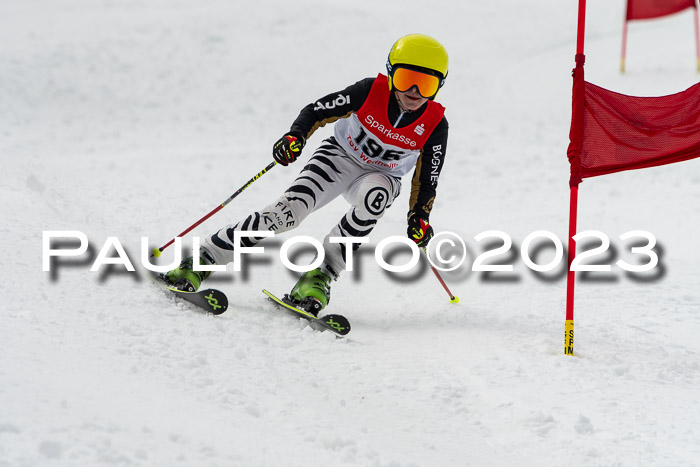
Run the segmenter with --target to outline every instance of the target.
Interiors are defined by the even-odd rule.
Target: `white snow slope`
[[[580,189],[579,231],[598,230],[610,237],[614,252],[590,260],[614,265],[610,273],[593,273],[577,281],[575,357],[563,355],[565,280],[560,270],[537,277],[520,258],[520,245],[531,231],[550,230],[565,243],[568,227],[568,137],[577,4],[560,0],[448,1],[255,1],[6,0],[0,3],[0,182],[2,299],[0,303],[0,466],[422,466],[697,465],[700,454],[700,350],[698,229],[700,225],[700,160],[585,180]],[[354,326],[349,338],[340,341],[274,309],[259,291],[288,292],[296,278],[278,259],[281,241],[300,234],[322,238],[348,207],[341,199],[311,217],[296,231],[266,244],[265,255],[248,261],[245,273],[226,272],[210,282],[232,297],[232,309],[219,317],[204,315],[153,290],[145,276],[115,266],[89,271],[107,237],[117,237],[138,269],[141,236],[160,246],[219,204],[271,160],[270,147],[308,102],[381,71],[394,39],[415,31],[437,36],[450,50],[450,74],[438,100],[446,105],[451,131],[446,163],[431,221],[437,230],[456,232],[466,241],[470,254],[464,266],[443,276],[462,302],[453,306],[427,267],[392,276],[374,262],[372,250],[382,238],[404,234],[410,181],[361,251],[356,270],[335,283],[329,311],[345,314]],[[682,91],[696,82],[692,12],[630,25],[627,74],[618,73],[624,0],[588,1],[586,79],[626,95],[661,95]],[[193,234],[205,236],[274,200],[302,168],[301,164],[273,169]],[[49,273],[41,270],[43,231],[84,231],[91,249],[80,258],[60,260]],[[661,262],[652,273],[629,275],[613,264],[617,259],[644,262],[619,235],[640,228],[656,235]],[[470,270],[474,259],[493,239],[476,242],[475,235],[497,229],[513,238],[512,252],[495,259],[514,264],[514,272],[490,274]],[[306,158],[330,131],[327,126],[314,134],[305,151]],[[549,247],[536,260],[543,265],[554,256]],[[397,264],[409,258],[403,252],[393,258]]]

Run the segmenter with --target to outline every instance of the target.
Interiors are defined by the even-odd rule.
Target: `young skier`
[[[324,140],[292,185],[273,203],[206,238],[200,252],[200,264],[224,264],[233,261],[234,231],[254,231],[271,230],[276,234],[294,229],[309,215],[342,194],[352,206],[324,239],[325,260],[321,267],[303,274],[289,295],[296,306],[317,315],[330,301],[330,284],[346,266],[346,244],[329,242],[330,237],[366,237],[399,194],[402,177],[414,168],[407,224],[407,235],[421,247],[426,246],[433,234],[429,219],[435,197],[438,178],[444,164],[448,131],[443,106],[433,100],[444,83],[448,70],[447,50],[436,40],[423,34],[412,34],[399,38],[389,52],[386,75],[363,79],[339,92],[334,92],[303,108],[288,132],[274,144],[272,153],[276,162],[285,166],[297,161],[306,142],[317,128],[335,121],[334,136]],[[211,272],[193,270],[193,259],[189,257],[164,277],[178,289],[195,291]],[[241,245],[248,248],[256,244],[263,238],[241,237]]]

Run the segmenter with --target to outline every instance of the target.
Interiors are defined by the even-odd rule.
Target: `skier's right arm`
[[[353,84],[342,90],[331,93],[312,103],[305,106],[291,126],[290,131],[280,138],[273,146],[273,156],[276,161],[285,166],[293,162],[298,158],[307,139],[318,129],[341,118],[345,118],[358,111],[366,99],[375,78],[367,78]]]

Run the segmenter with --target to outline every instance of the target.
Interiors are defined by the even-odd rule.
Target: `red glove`
[[[274,160],[283,166],[287,166],[296,160],[301,153],[304,143],[303,138],[298,138],[290,134],[286,134],[275,143],[272,151]]]

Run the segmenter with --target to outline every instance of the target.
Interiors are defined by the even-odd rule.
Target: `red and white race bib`
[[[334,128],[335,137],[340,145],[362,164],[387,172],[398,177],[405,175],[415,166],[421,150],[430,135],[441,120],[445,110],[443,106],[430,100],[426,109],[416,122],[401,128],[395,128],[388,120],[388,105],[391,91],[388,86],[387,76],[379,74],[373,84],[366,100],[358,112],[345,119],[337,121]]]

